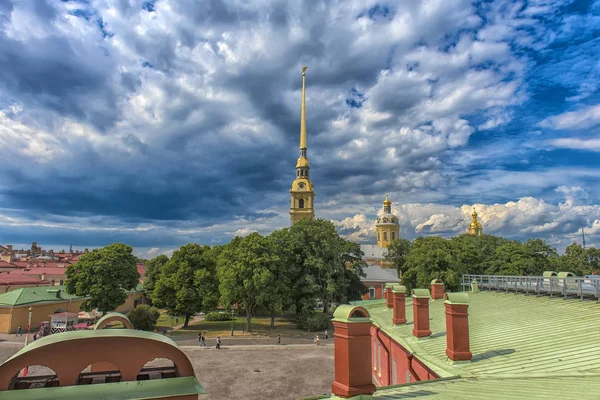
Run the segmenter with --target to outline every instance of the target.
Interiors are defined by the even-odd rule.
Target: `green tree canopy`
[[[425,288],[429,288],[431,280],[436,279],[441,279],[449,290],[456,291],[460,290],[460,285],[462,281],[462,274],[466,272],[465,268],[459,264],[453,254],[451,241],[437,236],[429,237],[417,237],[413,242],[404,267],[406,271],[402,278],[402,282],[409,290],[418,287]]]
[[[349,296],[356,297],[356,291],[348,293],[350,287],[356,288],[354,274],[360,277],[364,263],[362,259],[363,254],[358,244],[350,242],[340,237],[332,223],[322,219],[302,219],[291,226],[288,231],[288,238],[286,242],[286,248],[280,250],[287,258],[286,263],[292,276],[292,291],[297,312],[312,309],[318,298],[324,303],[324,312],[328,312],[329,303],[349,301]]]
[[[89,296],[90,298],[82,303],[81,308],[86,311],[97,309],[103,312],[112,311],[124,303],[128,297],[126,291],[136,287],[139,280],[136,264],[136,260],[131,247],[121,243],[114,243],[100,249],[96,249],[82,255],[75,264],[66,267],[66,289],[67,293],[79,296]]]
[[[190,317],[196,313],[203,311],[209,311],[215,308],[218,302],[218,283],[216,273],[215,251],[208,246],[202,246],[198,244],[187,244],[176,251],[165,265],[161,268],[161,272],[155,284],[151,299],[157,306],[166,308],[171,316],[184,316],[184,327],[188,326]]]
[[[158,320],[160,316],[160,313],[158,309],[145,304],[140,305],[129,312],[127,316],[135,328],[140,330],[151,331],[155,329]]]
[[[219,288],[221,295],[221,304],[229,306],[237,304],[246,311],[247,323],[246,331],[251,331],[251,320],[256,307],[269,302],[270,298],[267,294],[275,279],[271,268],[273,264],[278,262],[277,257],[273,253],[270,241],[256,232],[242,238],[237,237],[224,247],[218,259],[217,270],[220,283]]]
[[[400,238],[391,242],[388,247],[385,257],[386,260],[392,262],[393,266],[398,272],[398,276],[402,276],[405,271],[404,266],[405,266],[406,258],[410,252],[411,242],[409,239]]]
[[[143,285],[145,290],[148,297],[152,298],[153,291],[155,286],[156,282],[160,276],[163,268],[170,259],[165,255],[160,255],[155,257],[146,263],[145,276],[144,283]]]

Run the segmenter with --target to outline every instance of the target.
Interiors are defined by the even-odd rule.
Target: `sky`
[[[522,240],[541,237],[560,250],[572,242],[581,242],[581,227],[585,229],[587,245],[600,245],[600,1],[524,1],[409,0],[397,1],[159,0],[0,0],[0,243],[27,246],[35,240],[44,248],[91,248],[124,241],[145,258],[169,253],[185,243],[219,244],[254,231],[266,234],[289,225],[289,192],[298,155],[302,66],[306,64],[308,154],[315,191],[315,215],[333,221],[342,235],[361,243],[375,243],[374,220],[387,193],[401,224],[400,236],[411,239],[421,235],[451,236],[465,232],[474,206],[486,233]]]

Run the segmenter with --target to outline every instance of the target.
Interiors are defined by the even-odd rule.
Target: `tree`
[[[587,261],[589,265],[587,269],[591,273],[596,272],[596,275],[600,269],[600,249],[591,247],[586,250],[587,254]]]
[[[406,271],[402,278],[402,282],[410,290],[418,287],[425,288],[429,288],[431,280],[436,279],[441,279],[449,290],[456,291],[461,289],[460,286],[462,274],[466,272],[463,266],[457,263],[452,251],[451,241],[440,237],[432,236],[430,237],[418,237],[413,242],[404,267]]]
[[[260,305],[268,300],[267,292],[271,290],[270,285],[275,280],[269,265],[277,262],[277,257],[272,254],[272,250],[268,239],[255,232],[243,238],[234,238],[222,251],[219,257],[217,270],[220,283],[219,288],[221,295],[221,304],[226,305],[232,305],[236,303],[246,311],[247,331],[251,332],[251,321],[254,310]]]
[[[288,257],[287,263],[292,277],[292,291],[297,314],[312,309],[318,298],[324,303],[324,313],[328,313],[330,303],[344,301],[352,280],[350,273],[361,274],[363,265],[362,256],[359,245],[347,241],[339,236],[331,222],[321,219],[303,219],[293,224],[288,230],[289,238],[285,249],[280,250]],[[352,272],[347,272],[347,267]]]
[[[405,271],[404,266],[408,255],[410,251],[411,243],[409,239],[400,238],[393,241],[389,244],[385,258],[388,261],[392,262],[393,266],[398,272],[398,276],[402,276]]]
[[[568,271],[573,273],[578,276],[586,275],[591,273],[590,263],[589,265],[588,260],[588,251],[580,245],[576,243],[572,243],[572,244],[566,247],[564,255],[560,258],[560,262],[563,271]]]
[[[115,243],[100,249],[96,249],[82,255],[75,264],[66,267],[66,289],[67,293],[90,298],[81,303],[81,309],[88,311],[95,309],[105,312],[113,310],[125,302],[127,298],[127,290],[133,289],[137,286],[139,278],[132,247],[119,243]]]
[[[202,246],[198,244],[187,244],[176,251],[165,265],[161,268],[161,272],[155,284],[152,296],[153,301],[157,306],[166,308],[171,316],[184,316],[184,328],[188,326],[190,318],[196,313],[209,311],[215,308],[218,302],[218,283],[216,275],[216,268],[215,251],[208,246]]]
[[[158,309],[145,304],[140,305],[129,312],[127,316],[132,323],[135,328],[140,330],[151,331],[155,329],[158,320],[160,316],[160,313]]]
[[[165,255],[159,255],[146,263],[145,276],[143,285],[147,295],[149,297],[152,299],[152,295],[156,282],[160,276],[163,268],[170,259]]]

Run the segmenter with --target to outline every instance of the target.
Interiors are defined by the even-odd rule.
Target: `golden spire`
[[[473,208],[473,212],[472,215],[473,221],[476,221],[477,219],[477,214],[475,208]]]
[[[306,117],[305,94],[305,72],[308,67],[303,65],[302,72],[302,89],[301,112],[300,145],[300,149],[307,149],[306,142]]]

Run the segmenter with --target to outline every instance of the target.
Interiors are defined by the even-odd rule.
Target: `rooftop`
[[[22,306],[41,303],[54,302],[63,302],[66,300],[80,299],[85,297],[68,294],[65,289],[65,286],[41,286],[37,287],[28,287],[22,288],[6,293],[0,294],[0,307]],[[143,293],[143,286],[139,283],[134,289],[126,291],[128,293]],[[60,297],[57,297],[57,293],[60,289]]]
[[[600,333],[597,322],[600,318],[600,306],[594,301],[582,301],[575,299],[483,291],[469,294],[469,314],[470,348],[473,355],[471,362],[454,363],[446,357],[446,334],[444,302],[440,300],[430,302],[430,321],[431,337],[416,340],[412,335],[412,324],[393,326],[392,321],[392,310],[386,308],[383,300],[360,302],[369,312],[374,324],[413,354],[442,378],[461,378],[453,381],[433,381],[378,389],[376,397],[393,399],[413,397],[421,391],[431,391],[418,395],[431,399],[459,397],[466,400],[465,393],[480,393],[475,398],[481,398],[481,390],[487,390],[488,395],[496,387],[506,387],[508,398],[521,398],[518,391],[525,390],[529,399],[534,391],[542,398],[556,397],[567,398],[564,394],[581,395],[569,388],[578,387],[556,379],[559,375],[581,383],[581,387],[592,390],[589,385],[600,386],[600,352],[596,351],[600,338]],[[408,321],[412,321],[412,300],[407,296],[406,315]],[[550,388],[556,389],[550,397],[540,395]]]
[[[366,282],[397,283],[401,282],[397,275],[397,271],[390,269],[385,269],[373,264],[368,264],[362,271],[367,275],[363,278],[361,278],[361,281]]]

